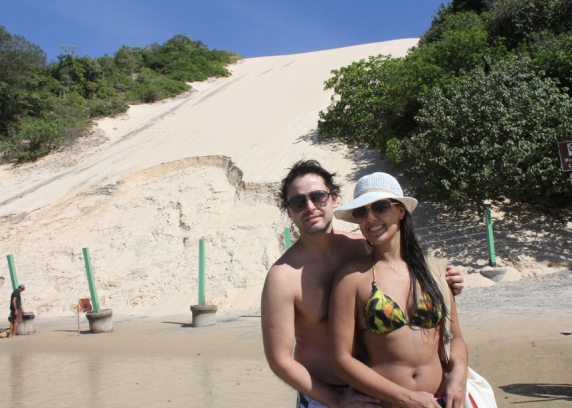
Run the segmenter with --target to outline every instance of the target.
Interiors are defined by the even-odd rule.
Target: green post
[[[17,277],[15,265],[14,260],[14,258],[12,254],[6,256],[7,260],[11,279],[12,287],[13,291],[17,289],[19,285]]]
[[[285,247],[287,251],[291,246],[291,239],[290,228],[286,227],[284,230],[284,235]]]
[[[88,283],[90,291],[90,294],[92,302],[93,311],[96,313],[100,313],[100,310],[93,273],[90,256],[88,248],[83,248],[83,252],[86,271]]]
[[[486,231],[489,256],[490,264],[492,267],[496,267],[496,259],[494,243],[492,224],[492,218],[490,210],[486,209],[484,213],[485,215]]]
[[[199,296],[198,303],[200,305],[205,305],[205,243],[204,239],[200,239],[199,242],[199,283],[198,298]]]

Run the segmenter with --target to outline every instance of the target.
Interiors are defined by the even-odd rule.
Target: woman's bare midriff
[[[375,371],[387,379],[410,390],[417,391],[423,391],[433,394],[437,392],[443,380],[443,371],[438,354],[439,340],[437,329],[423,329],[413,326],[406,326],[387,334],[376,334],[366,329],[362,333],[362,338],[369,357],[369,366]]]

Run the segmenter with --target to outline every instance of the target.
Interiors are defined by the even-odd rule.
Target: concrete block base
[[[113,331],[112,313],[112,309],[103,309],[98,313],[86,313],[86,316],[89,322],[90,333],[105,333]]]
[[[488,267],[480,270],[480,274],[485,277],[494,281],[494,282],[498,282],[502,280],[507,272],[507,268],[496,268]]]
[[[23,321],[19,323],[16,331],[16,335],[30,335],[35,333],[35,314],[31,313],[25,313],[22,315]]]
[[[216,313],[218,309],[218,305],[191,305],[192,317],[192,327],[198,327],[207,326],[216,324]]]

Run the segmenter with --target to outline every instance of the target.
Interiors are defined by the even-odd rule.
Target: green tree
[[[490,47],[484,23],[477,14],[470,12],[445,16],[442,29],[439,33],[439,42],[435,39],[430,43],[413,49],[406,57],[393,59],[389,56],[379,56],[355,62],[348,66],[332,71],[333,77],[325,82],[325,88],[334,90],[331,104],[326,111],[321,111],[318,127],[321,136],[329,139],[340,140],[352,145],[366,145],[377,149],[384,155],[387,143],[390,139],[409,137],[419,131],[415,117],[421,107],[420,96],[436,86],[443,86],[478,66],[485,67],[492,58],[498,58],[506,53],[502,44]]]
[[[114,56],[115,66],[119,71],[126,75],[131,75],[139,71],[143,64],[142,53],[142,49],[138,47],[128,47],[124,45],[116,52]]]
[[[502,38],[509,49],[517,48],[522,42],[531,42],[536,34],[543,33],[559,34],[572,32],[572,0],[495,0],[492,5],[488,22],[488,30],[492,38]]]
[[[534,37],[532,43],[525,48],[531,56],[535,65],[541,70],[545,71],[547,76],[558,79],[562,88],[567,88],[567,92],[571,95],[572,85],[572,32],[559,35],[545,34]]]
[[[40,47],[27,41],[24,37],[10,34],[0,25],[0,141],[5,140],[18,131],[23,117],[30,115],[37,116],[44,106],[45,96],[42,89],[48,79],[42,73],[46,62],[46,56]]]
[[[559,169],[555,141],[567,139],[570,128],[569,98],[572,93],[572,0],[455,0],[439,8],[429,29],[405,58],[371,57],[334,71],[325,86],[335,92],[328,110],[321,112],[318,126],[321,137],[374,148],[410,172],[418,192],[424,197],[460,206],[466,201],[481,204],[484,199],[526,201],[540,205],[569,201],[572,196],[566,179]]]
[[[158,73],[163,74],[170,78],[175,80],[188,82],[205,80],[209,77],[227,76],[231,74],[224,66],[237,58],[236,54],[223,51],[213,50],[208,50],[205,44],[200,41],[193,41],[187,35],[177,34],[162,45],[154,44],[142,51],[142,56],[145,66]]]
[[[536,72],[529,58],[514,56],[492,65],[488,73],[479,67],[466,76],[443,88],[434,88],[421,98],[423,106],[416,119],[422,127],[416,137],[393,142],[389,157],[395,162],[403,165],[413,181],[413,188],[418,196],[458,206],[471,202],[482,208],[483,200],[509,200],[543,205],[568,202],[572,194],[572,189],[566,176],[561,172],[556,142],[566,139],[572,127],[572,102],[569,96],[560,89],[555,81]]]

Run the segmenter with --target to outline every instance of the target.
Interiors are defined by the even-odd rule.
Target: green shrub
[[[491,3],[490,17],[487,18],[488,30],[493,38],[502,38],[510,49],[517,48],[521,43],[531,41],[537,33],[543,33],[560,34],[572,32],[572,0],[497,0]]]
[[[415,192],[419,197],[445,202],[455,207],[469,202],[481,207],[484,200],[510,200],[541,205],[562,203],[570,200],[572,189],[566,175],[561,172],[557,144],[560,140],[566,140],[572,126],[572,99],[561,91],[554,80],[538,75],[528,57],[514,56],[491,66],[489,73],[479,68],[446,87],[433,89],[421,98],[423,106],[417,118],[422,130],[414,137],[399,141],[392,153],[392,159],[401,163],[412,180]]]
[[[163,99],[163,93],[160,87],[153,83],[143,87],[140,93],[141,97],[141,101],[145,103],[152,103],[159,100]]]
[[[190,90],[190,86],[184,82],[173,80],[169,78],[160,78],[155,82],[156,86],[162,90],[164,97],[173,97],[178,95],[186,91]]]
[[[142,66],[143,60],[141,54],[142,49],[138,47],[128,47],[124,45],[115,53],[114,58],[115,66],[117,70],[121,72],[125,75],[129,76],[136,72],[138,72]]]
[[[152,69],[146,68],[142,68],[136,75],[136,82],[140,84],[150,83],[151,81],[157,77],[157,75]]]
[[[325,82],[325,87],[334,91],[330,107],[321,113],[318,127],[321,137],[371,147],[407,171],[419,196],[458,206],[471,202],[481,206],[485,199],[529,202],[541,206],[571,201],[572,193],[567,178],[560,170],[556,141],[568,139],[568,132],[572,130],[570,104],[572,89],[572,0],[455,0],[439,9],[430,28],[422,37],[418,47],[413,48],[405,58],[373,57],[333,71],[333,77]]]
[[[125,100],[117,97],[112,99],[98,99],[92,100],[88,102],[89,116],[92,118],[108,116],[112,116],[128,111],[129,106]]]
[[[25,161],[32,161],[48,153],[54,148],[61,145],[60,128],[58,124],[57,118],[40,118],[28,117],[23,120],[21,130],[6,142],[2,147],[5,155],[20,162]]]

